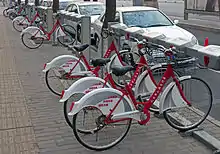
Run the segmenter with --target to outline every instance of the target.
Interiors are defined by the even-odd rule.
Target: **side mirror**
[[[179,22],[179,20],[174,20],[174,24],[177,25]]]

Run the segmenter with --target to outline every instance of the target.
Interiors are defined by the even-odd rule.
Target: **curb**
[[[160,0],[162,1],[158,1],[158,3],[184,3],[184,1],[182,0],[183,1],[177,0]]]
[[[191,136],[198,140],[198,141],[202,143],[206,146],[214,151],[213,154],[220,154],[220,141],[202,129],[198,127],[197,128],[187,131],[183,132],[179,131],[180,135],[183,136]],[[214,123],[217,122],[216,125],[218,126],[220,122],[216,120],[210,116],[209,116],[205,119],[208,120]],[[183,124],[173,116],[171,115],[169,115],[176,123],[181,124]],[[163,115],[159,116],[157,115],[156,117],[162,118],[161,116]]]
[[[215,27],[217,28],[205,26],[201,25],[188,23],[182,22],[180,21],[178,25],[181,27],[186,28],[193,28],[198,30],[211,32],[216,33],[220,33],[220,28]]]

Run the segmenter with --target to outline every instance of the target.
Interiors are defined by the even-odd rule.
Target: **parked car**
[[[42,0],[40,3],[41,6],[50,7],[52,7],[52,2],[54,1],[50,0]]]
[[[129,27],[138,27],[142,29],[147,32],[158,32],[164,34],[166,37],[171,38],[182,38],[188,40],[190,40],[192,44],[198,44],[198,40],[197,39],[194,35],[187,31],[177,26],[178,22],[178,20],[173,21],[161,11],[156,8],[151,7],[139,6],[133,6],[131,7],[117,7],[116,9],[116,13],[114,22],[122,23],[121,24],[122,26]],[[98,46],[100,41],[99,41],[101,37],[101,30],[105,16],[104,13],[93,23],[94,37],[94,41],[96,45],[97,46]],[[128,44],[124,42],[125,43],[121,42],[122,46],[127,46]]]
[[[90,16],[91,18],[91,23],[93,23],[105,10],[105,5],[103,3],[97,2],[75,2],[68,5],[63,12],[74,15],[83,15]],[[77,32],[77,37],[78,41],[80,41],[81,29],[81,25],[74,22],[70,20],[65,20],[65,23],[72,25],[76,30]],[[91,37],[93,38],[94,35],[92,34],[94,33],[92,27],[91,30]]]

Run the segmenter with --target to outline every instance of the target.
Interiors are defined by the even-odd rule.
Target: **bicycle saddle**
[[[78,52],[82,52],[83,51],[90,46],[88,45],[90,44],[84,44],[80,45],[76,45],[70,46],[69,44],[68,49],[74,49]]]
[[[112,66],[111,69],[112,69],[112,73],[117,76],[123,76],[124,75],[128,72],[134,70],[135,68],[131,66]]]
[[[95,67],[99,66],[103,66],[107,64],[107,63],[111,61],[110,58],[96,58],[98,59],[94,59],[90,60],[91,64]]]

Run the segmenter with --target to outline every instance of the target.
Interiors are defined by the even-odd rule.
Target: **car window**
[[[120,16],[119,12],[116,12],[114,22],[120,22]],[[105,16],[106,15],[103,15],[100,21],[103,22],[104,22]]]
[[[95,4],[91,5],[79,5],[79,10],[81,15],[89,15],[87,16],[95,15],[99,15],[103,13],[105,9],[104,5],[96,5],[98,4],[94,5]]]
[[[77,6],[75,5],[73,5],[71,12],[78,13]]]
[[[174,24],[164,15],[164,14],[157,10],[145,10],[143,11],[136,11],[124,12],[122,13],[123,23],[128,26],[131,27],[133,27],[132,26],[145,28],[149,27],[166,26],[170,26]]]
[[[69,5],[68,7],[67,5],[66,11],[70,12],[72,9],[73,5]]]

